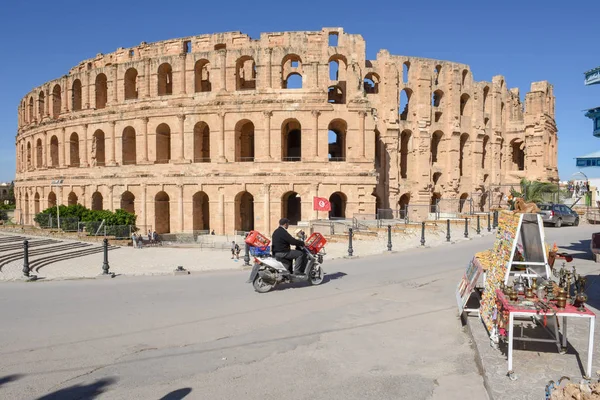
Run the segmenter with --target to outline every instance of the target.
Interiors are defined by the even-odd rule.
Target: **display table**
[[[562,309],[557,308],[555,301],[549,301],[550,309],[546,310],[534,307],[525,306],[517,303],[511,302],[501,290],[496,290],[497,299],[503,310],[509,314],[507,327],[508,331],[508,374],[511,379],[516,379],[513,370],[512,360],[514,340],[545,342],[549,342],[556,343],[561,353],[566,352],[567,342],[567,318],[589,318],[589,324],[588,353],[586,373],[585,379],[590,379],[591,375],[595,321],[595,314],[584,306],[585,310],[581,312],[575,307],[567,302],[566,308]],[[514,332],[514,325],[515,319],[520,317],[537,318],[544,317],[551,320],[554,319],[554,333],[543,325],[545,330],[554,338],[550,339],[543,339],[520,337],[515,337]],[[562,317],[562,325],[560,335],[558,327],[559,323],[559,317]],[[562,336],[562,343],[559,337]]]

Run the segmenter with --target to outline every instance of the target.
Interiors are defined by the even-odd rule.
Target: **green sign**
[[[600,84],[600,67],[598,67],[584,73],[585,77],[584,81],[585,85]]]

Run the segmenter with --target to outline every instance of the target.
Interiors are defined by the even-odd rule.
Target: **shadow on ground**
[[[7,383],[17,380],[23,377],[25,375],[21,374],[12,374],[14,375],[9,375],[2,377],[0,377],[0,387],[6,384]]]
[[[283,290],[301,288],[312,285],[308,282],[296,282],[294,283],[287,283],[282,286],[275,287],[275,290]],[[342,278],[348,274],[341,272],[337,272],[335,273],[325,275],[321,284],[325,284],[331,281],[337,280]]]
[[[180,400],[185,398],[192,390],[191,388],[183,388],[171,392],[160,398],[159,400]]]
[[[586,240],[581,240],[577,242],[572,243],[568,246],[560,246],[560,248],[566,250],[571,250],[567,253],[577,259],[589,260],[593,260],[593,255],[590,248],[591,239],[584,239]]]
[[[100,379],[95,382],[88,385],[74,385],[51,393],[37,399],[38,400],[57,400],[80,399],[93,399],[106,391],[109,385],[117,382],[116,378],[103,378],[105,379]],[[172,398],[176,400],[176,397]]]

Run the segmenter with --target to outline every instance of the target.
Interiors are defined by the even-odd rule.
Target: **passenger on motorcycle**
[[[285,259],[290,261],[295,260],[293,270],[293,274],[297,276],[302,274],[304,265],[304,252],[300,250],[292,250],[290,246],[294,245],[300,247],[304,247],[304,242],[300,240],[295,239],[287,230],[289,226],[289,221],[286,217],[279,220],[279,227],[272,233],[272,251],[274,256],[278,258]]]

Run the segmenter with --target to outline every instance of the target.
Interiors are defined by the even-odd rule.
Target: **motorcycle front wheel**
[[[273,284],[269,284],[264,281],[260,275],[257,275],[253,282],[253,286],[256,292],[261,293],[266,293],[273,289],[275,285]]]
[[[322,283],[324,279],[324,273],[320,265],[317,266],[312,268],[310,275],[309,280],[312,285],[318,285]]]

